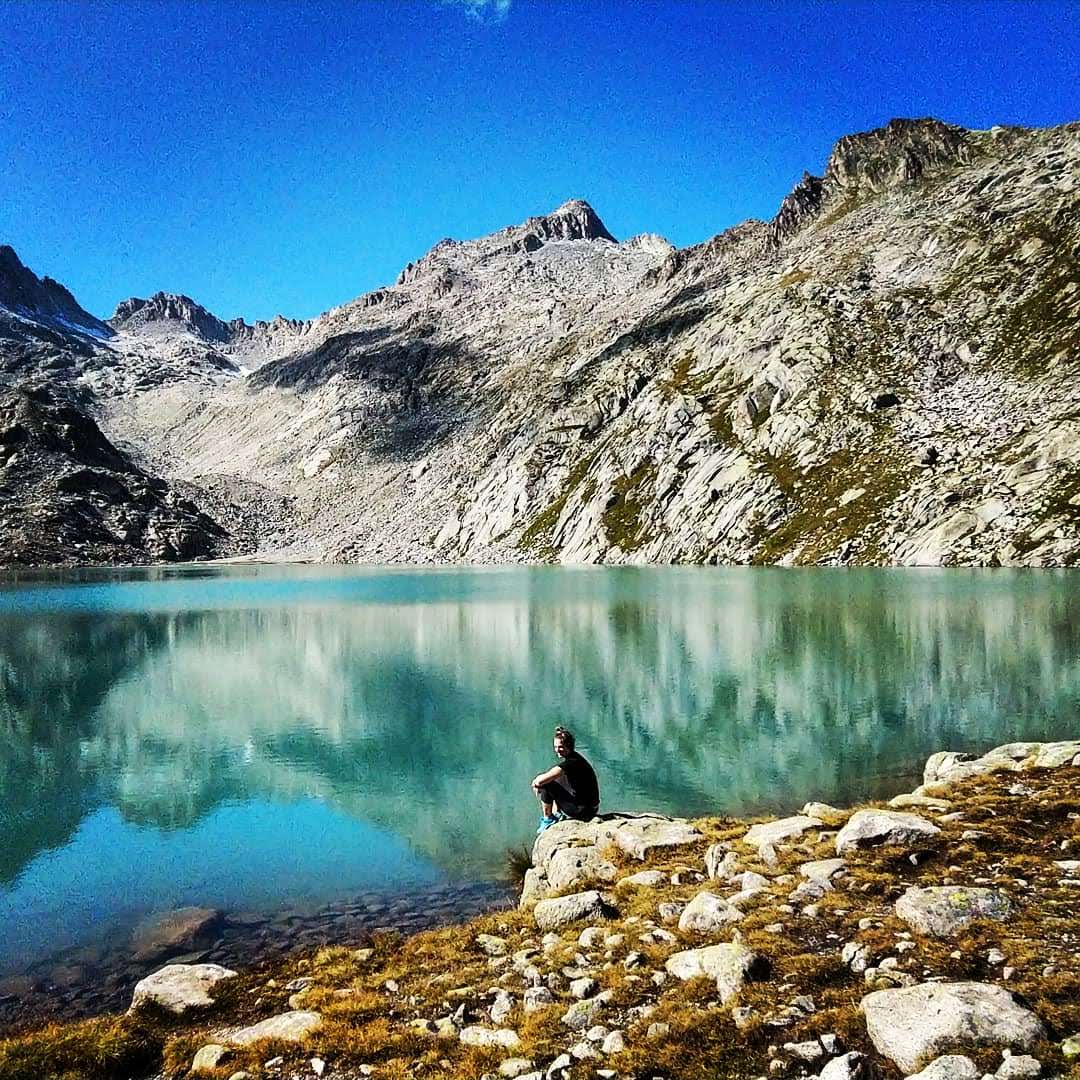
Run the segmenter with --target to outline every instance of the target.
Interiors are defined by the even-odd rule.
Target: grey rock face
[[[952,886],[923,888],[911,887],[896,901],[895,909],[898,916],[915,930],[938,937],[952,937],[976,919],[1007,920],[1015,908],[1005,893],[988,888]]]
[[[236,972],[215,964],[199,964],[191,965],[173,964],[162,968],[136,983],[130,1008],[131,1012],[146,1003],[152,1003],[177,1015],[182,1015],[190,1011],[208,1007],[214,1003],[208,991],[220,981],[236,976]]]
[[[907,1073],[914,1072],[943,1052],[992,1047],[1026,1050],[1045,1037],[1045,1029],[1036,1015],[1019,1004],[1004,987],[973,982],[928,983],[906,988],[877,991],[864,998],[861,1004],[869,1036],[876,1049]]]

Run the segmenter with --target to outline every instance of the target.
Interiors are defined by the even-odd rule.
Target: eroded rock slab
[[[543,900],[537,903],[534,909],[534,917],[537,928],[543,931],[551,931],[581,920],[597,921],[608,916],[609,910],[598,891],[591,890],[566,896]]]
[[[715,978],[721,1001],[725,1002],[735,995],[747,980],[758,977],[768,968],[763,959],[740,943],[732,942],[677,952],[667,959],[665,966],[668,973],[682,980],[705,976]]]
[[[709,891],[701,891],[687,905],[680,916],[678,926],[681,931],[697,933],[709,933],[742,919],[744,914],[733,904],[721,897]]]
[[[290,1042],[300,1042],[308,1035],[319,1029],[322,1023],[321,1013],[310,1011],[296,1010],[277,1015],[250,1026],[228,1033],[222,1041],[235,1045],[249,1045],[264,1039],[272,1039]]]

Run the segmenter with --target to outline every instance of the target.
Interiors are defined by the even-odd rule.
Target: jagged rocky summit
[[[1076,375],[1080,337],[1080,125],[976,131],[924,118],[840,138],[820,176],[804,175],[770,222],[748,221],[689,249],[648,234],[618,242],[588,203],[578,200],[478,240],[443,240],[386,286],[309,321],[223,321],[189,298],[166,293],[123,302],[108,324],[93,325],[23,267],[19,296],[0,285],[0,370],[14,386],[42,385],[92,415],[108,438],[137,454],[141,468],[179,482],[212,518],[245,521],[244,544],[281,555],[334,561],[977,565],[1074,566],[1080,558],[1080,411]]]

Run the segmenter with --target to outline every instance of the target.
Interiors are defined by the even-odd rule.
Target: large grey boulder
[[[590,881],[612,882],[617,874],[617,869],[612,863],[601,856],[599,847],[593,845],[559,849],[553,854],[547,866],[548,887],[559,891]]]
[[[941,829],[917,814],[888,810],[871,809],[855,812],[837,835],[835,843],[837,855],[841,855],[850,850],[871,845],[910,846],[929,840],[940,833]]]
[[[537,929],[544,931],[551,931],[584,919],[595,921],[606,917],[610,913],[598,891],[592,890],[566,896],[542,900],[536,904],[533,913]]]
[[[877,991],[863,998],[861,1005],[870,1039],[876,1049],[906,1073],[914,1072],[943,1053],[984,1048],[1027,1050],[1046,1035],[1043,1025],[1034,1013],[1019,1004],[1003,986],[973,982],[926,983],[910,987]]]
[[[913,887],[908,888],[895,904],[896,915],[914,929],[925,934],[943,938],[952,937],[975,920],[986,919],[1004,921],[1013,913],[1014,907],[1006,894],[992,888],[959,886]]]
[[[740,943],[733,942],[707,946],[702,948],[677,952],[667,959],[665,966],[668,973],[682,980],[703,976],[715,978],[722,1004],[734,996],[747,980],[758,977],[766,971],[767,964],[763,959]]]
[[[209,1007],[214,1002],[208,991],[222,980],[236,976],[236,972],[216,964],[203,964],[187,965],[175,964],[166,966],[139,981],[135,986],[130,1011],[150,1002],[178,1016],[193,1010]]]
[[[680,916],[678,926],[681,931],[697,933],[711,933],[743,918],[743,912],[723,898],[709,891],[701,891],[687,905]]]
[[[249,1045],[264,1039],[271,1039],[288,1042],[300,1042],[309,1034],[319,1029],[322,1023],[321,1013],[310,1011],[296,1010],[277,1015],[250,1026],[226,1033],[221,1040],[233,1045]]]

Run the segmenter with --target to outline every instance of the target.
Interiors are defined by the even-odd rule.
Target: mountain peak
[[[915,183],[933,169],[970,161],[971,155],[970,133],[964,128],[928,117],[916,119],[894,118],[882,127],[841,137],[832,149],[822,178],[806,172],[801,180],[783,201],[771,225],[771,242],[779,243],[799,230],[812,218],[817,216],[825,204],[847,198],[857,198]]]
[[[529,219],[519,227],[544,240],[605,240],[616,243],[615,237],[609,232],[600,218],[588,202],[575,198],[566,201],[548,215]]]
[[[110,328],[81,307],[67,288],[48,276],[40,278],[22,263],[11,245],[0,245],[0,309],[5,309],[22,318],[52,325],[63,333],[70,331],[99,338],[112,336]]]
[[[109,323],[114,329],[136,330],[151,324],[177,324],[181,328],[205,340],[219,342],[228,342],[233,333],[230,326],[188,296],[159,291],[147,299],[133,297],[119,303]]]

